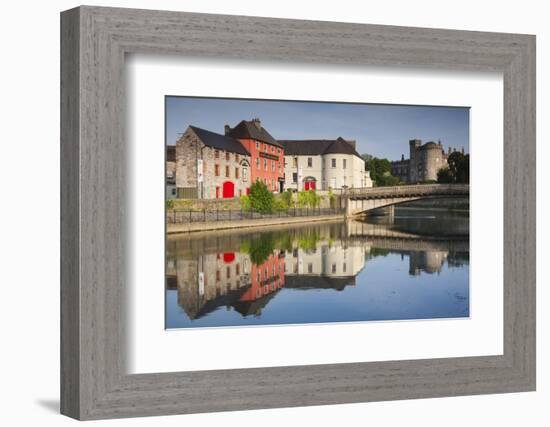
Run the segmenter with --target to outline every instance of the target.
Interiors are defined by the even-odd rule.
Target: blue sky
[[[357,140],[357,151],[392,160],[400,159],[402,153],[408,159],[408,139],[419,138],[424,142],[441,140],[445,150],[449,145],[458,149],[462,147],[469,153],[469,107],[442,107],[310,102],[204,98],[176,97],[166,97],[167,144],[175,144],[179,133],[183,133],[189,125],[192,125],[223,134],[224,124],[234,126],[243,119],[249,120],[259,116],[264,127],[275,139],[334,139],[340,137]]]

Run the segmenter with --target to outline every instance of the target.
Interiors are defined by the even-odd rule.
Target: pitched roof
[[[340,137],[336,138],[338,139],[332,140],[279,140],[285,151],[285,155],[312,155],[335,154],[347,154],[361,157],[349,141],[347,141]]]
[[[229,128],[226,133],[228,135],[234,138],[251,139],[271,144],[279,147],[283,147],[260,125],[259,127],[252,121],[243,120],[233,128]]]
[[[189,126],[201,141],[207,146],[215,148],[222,150],[244,155],[250,155],[249,153],[241,143],[235,139],[229,136],[219,134],[203,129],[193,126]]]

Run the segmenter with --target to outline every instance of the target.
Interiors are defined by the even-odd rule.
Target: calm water
[[[303,224],[272,229],[238,230],[172,238],[167,241],[166,328],[178,328],[385,320],[469,317],[469,214],[396,208],[394,215],[385,214],[364,220],[311,225]]]

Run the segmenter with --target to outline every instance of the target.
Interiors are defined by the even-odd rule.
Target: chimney
[[[252,123],[256,126],[258,130],[261,130],[261,122],[259,118],[253,118],[252,121]]]
[[[442,143],[441,145],[441,141],[442,140],[438,139],[438,144],[441,148]]]
[[[224,131],[225,135],[228,135],[230,133],[231,129],[229,125],[227,124],[225,124],[224,127]]]
[[[448,155],[452,154],[451,153],[451,146],[449,146],[448,149]]]
[[[464,155],[465,152],[464,147],[465,146],[462,146],[461,151],[462,154]]]
[[[401,159],[401,161],[404,161],[404,154],[402,154]]]

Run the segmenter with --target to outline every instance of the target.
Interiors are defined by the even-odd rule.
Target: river
[[[412,209],[396,207],[392,214],[387,212],[360,220],[339,221],[321,224],[303,224],[260,229],[256,228],[172,236],[167,241],[166,328],[183,328],[370,321],[469,317],[469,213],[430,209]]]

